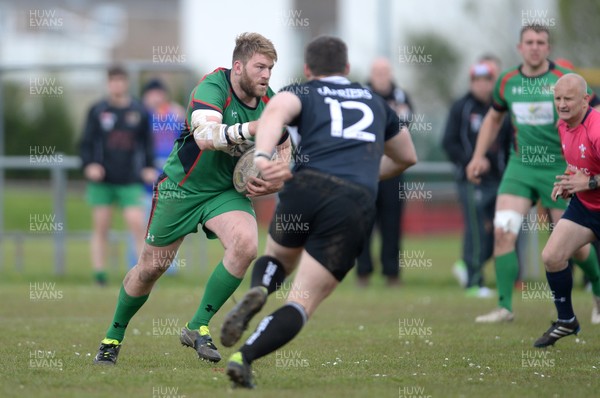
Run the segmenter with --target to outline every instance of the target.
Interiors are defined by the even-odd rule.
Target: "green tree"
[[[597,23],[600,16],[600,1],[596,0],[558,0],[558,8],[560,16],[557,26],[558,33],[553,39],[556,47],[554,51],[555,56],[565,57],[572,61],[576,66],[583,67],[597,67],[600,63],[600,46],[599,42],[600,32],[600,24]]]
[[[5,154],[9,156],[29,156],[33,147],[44,147],[57,153],[63,153],[67,155],[75,155],[74,129],[69,116],[62,87],[54,87],[50,90],[31,91],[15,83],[8,83],[3,86],[4,94],[3,102],[4,106],[3,114],[5,131]],[[44,172],[26,172],[20,170],[8,173],[9,176],[28,177],[40,177],[48,174]]]
[[[453,98],[453,89],[452,85],[455,80],[447,77],[457,75],[461,56],[459,52],[452,43],[442,36],[433,32],[426,32],[422,33],[414,33],[409,35],[408,42],[416,48],[422,49],[424,54],[430,57],[431,62],[418,64],[417,74],[418,86],[423,88],[420,92],[426,96],[436,98],[445,103],[450,103]]]

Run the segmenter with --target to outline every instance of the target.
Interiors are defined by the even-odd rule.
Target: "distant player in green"
[[[554,105],[554,86],[558,79],[570,70],[558,66],[547,59],[550,52],[548,28],[538,25],[522,27],[518,49],[523,59],[523,64],[502,73],[498,80],[494,91],[492,108],[488,112],[482,124],[473,156],[466,169],[469,180],[479,184],[481,176],[489,170],[490,165],[485,155],[496,137],[505,113],[509,112],[515,131],[515,144],[511,151],[507,167],[499,187],[494,221],[495,233],[494,254],[496,265],[496,276],[499,298],[499,307],[488,314],[477,317],[476,322],[501,322],[513,320],[512,301],[512,289],[518,275],[518,261],[515,249],[516,240],[520,230],[523,218],[538,200],[547,211],[553,224],[559,220],[567,206],[565,200],[552,201],[551,194],[556,175],[563,174],[566,167],[556,126],[558,118]],[[596,304],[592,316],[592,322],[600,324],[600,272],[595,251],[589,243],[575,252],[573,260],[581,267],[591,282]]]
[[[185,236],[197,232],[200,223],[208,238],[220,240],[224,248],[224,256],[208,280],[203,297],[195,315],[181,330],[181,343],[196,350],[200,359],[217,362],[222,358],[212,341],[208,327],[208,322],[237,288],[251,262],[257,256],[258,234],[254,211],[249,198],[276,192],[284,185],[251,177],[247,185],[248,195],[240,194],[234,189],[232,180],[233,170],[241,154],[254,144],[252,140],[256,132],[256,122],[273,92],[268,85],[272,69],[277,59],[276,51],[271,41],[256,33],[246,33],[237,37],[231,69],[219,68],[204,77],[191,94],[186,116],[186,128],[177,140],[160,176],[154,188],[153,203],[148,225],[145,244],[137,265],[129,271],[123,282],[113,320],[93,362],[112,365],[116,363],[126,328],[130,320],[146,301],[155,282],[171,264]],[[284,161],[273,162],[272,172],[282,177],[291,175],[288,164]],[[290,159],[287,133],[279,143],[280,159]]]

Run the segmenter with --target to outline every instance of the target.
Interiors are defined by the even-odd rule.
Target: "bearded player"
[[[270,229],[265,254],[256,261],[252,273],[252,287],[225,319],[221,332],[221,343],[230,347],[238,341],[251,318],[263,307],[269,294],[280,288],[285,276],[298,269],[286,304],[262,320],[257,329],[240,349],[229,358],[226,372],[236,387],[250,388],[254,386],[250,364],[294,339],[322,301],[332,292],[354,265],[356,258],[366,243],[374,222],[378,180],[396,176],[416,162],[416,154],[408,130],[400,127],[399,118],[383,99],[362,86],[347,79],[349,68],[346,44],[336,37],[320,36],[306,46],[304,73],[309,82],[284,88],[268,105],[260,120],[254,162],[265,178],[278,178],[270,170],[274,165],[271,157],[284,125],[288,126],[306,156],[306,161],[295,163],[294,178],[285,183]],[[283,228],[278,219],[291,214],[296,215],[309,227],[305,230]]]
[[[562,153],[556,126],[558,118],[554,105],[553,87],[561,76],[570,71],[556,65],[547,59],[550,52],[548,28],[538,25],[522,27],[519,43],[517,47],[523,59],[523,64],[502,73],[495,86],[492,107],[484,117],[473,156],[466,169],[468,180],[479,184],[482,175],[489,170],[490,165],[485,155],[498,133],[504,114],[508,111],[516,131],[515,144],[510,153],[508,164],[499,187],[494,222],[495,232],[494,251],[498,295],[498,308],[489,313],[476,318],[476,322],[487,323],[513,321],[512,296],[513,287],[518,275],[518,263],[515,245],[523,218],[539,199],[554,223],[558,222],[568,204],[561,198],[554,202],[551,197],[551,189],[556,175],[562,174],[566,166]],[[592,284],[595,306],[592,315],[592,323],[600,323],[600,272],[594,248],[588,244],[575,251],[573,259],[582,269]]]
[[[195,349],[200,359],[217,362],[222,358],[211,338],[208,326],[210,320],[237,288],[251,262],[257,255],[258,234],[254,211],[249,198],[277,192],[283,183],[251,178],[247,185],[248,196],[241,194],[234,189],[232,178],[234,168],[241,152],[253,145],[252,138],[256,132],[256,122],[273,92],[268,85],[277,54],[272,42],[257,33],[245,33],[237,37],[231,69],[219,68],[204,77],[191,94],[186,116],[187,128],[177,140],[154,189],[153,203],[144,247],[137,265],[128,272],[123,282],[113,320],[95,358],[94,363],[115,365],[127,326],[134,315],[146,301],[155,282],[168,268],[187,234],[197,232],[199,223],[209,239],[218,238],[224,247],[224,256],[209,278],[199,308],[181,332],[180,343]],[[291,174],[287,162],[273,162],[271,172],[282,180]],[[289,159],[289,140],[285,134],[279,142],[280,159]]]

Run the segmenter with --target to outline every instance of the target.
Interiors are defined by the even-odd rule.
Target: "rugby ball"
[[[247,194],[246,185],[250,177],[260,178],[260,173],[254,164],[254,158],[255,148],[253,147],[242,154],[234,169],[232,178],[234,187],[238,193]],[[274,160],[277,156],[276,151],[272,158]]]

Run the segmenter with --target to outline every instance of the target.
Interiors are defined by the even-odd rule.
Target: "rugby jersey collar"
[[[566,125],[567,132],[574,133],[578,130],[580,126],[584,125],[584,123],[591,112],[593,108],[590,106],[588,106],[588,108],[584,116],[584,117],[579,124],[572,128],[565,122],[565,127]]]
[[[329,76],[318,79],[318,80],[323,82],[330,83],[345,85],[351,84],[350,80],[343,76]]]
[[[588,108],[580,124],[583,124],[584,123],[591,112],[592,111],[592,107],[590,106],[588,106]]]
[[[548,69],[545,71],[537,75],[531,76],[529,76],[523,73],[522,69],[524,64],[520,64],[518,68],[519,73],[523,76],[530,79],[533,79],[541,77],[555,69],[555,63],[551,60],[548,59],[549,63]]]

